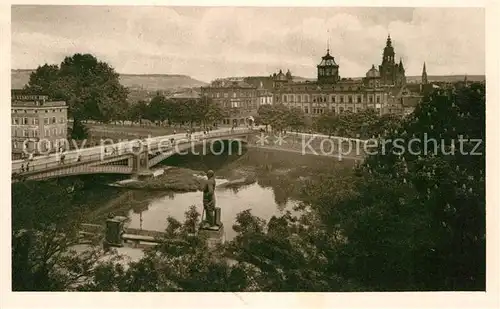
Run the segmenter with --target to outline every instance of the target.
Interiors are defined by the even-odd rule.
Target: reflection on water
[[[218,187],[216,193],[216,203],[222,210],[222,221],[225,226],[226,239],[234,238],[235,233],[232,229],[237,213],[251,208],[253,214],[268,221],[273,215],[279,215],[288,210],[292,211],[293,207],[299,203],[301,190],[305,180],[313,178],[323,174],[340,173],[348,170],[355,163],[351,161],[344,161],[340,162],[335,159],[315,156],[304,156],[299,154],[259,149],[250,149],[242,155],[204,156],[189,155],[172,157],[162,163],[167,165],[182,167],[203,171],[210,169],[216,171]],[[185,212],[191,205],[195,205],[200,213],[202,212],[202,192],[177,193],[128,190],[111,200],[94,211],[92,217],[94,222],[103,221],[109,212],[121,215],[125,215],[130,218],[129,227],[151,230],[164,230],[166,226],[166,219],[169,215],[183,222]],[[235,181],[239,184],[235,186],[226,186],[228,181]]]
[[[277,208],[274,202],[275,198],[272,188],[263,188],[257,184],[253,184],[240,189],[235,193],[232,189],[224,190],[217,190],[216,195],[216,199],[217,207],[221,207],[222,211],[222,217],[221,219],[224,224],[227,239],[233,238],[235,233],[232,229],[232,226],[238,213],[247,209],[251,209],[254,214],[264,219],[268,220],[274,215],[278,215],[285,209],[291,210],[296,203],[291,201]],[[182,221],[185,213],[191,205],[195,205],[200,213],[202,212],[201,192],[190,192],[188,193],[176,194],[173,198],[170,196],[166,196],[154,199],[149,204],[146,210],[139,214],[129,211],[128,216],[131,220],[129,226],[135,228],[140,228],[152,230],[161,230],[165,229],[166,217],[171,216]]]

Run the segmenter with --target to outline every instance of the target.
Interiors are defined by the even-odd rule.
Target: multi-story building
[[[339,67],[328,48],[326,55],[322,57],[321,61],[317,66],[317,81],[294,82],[290,70],[285,74],[281,71],[272,75],[274,94],[274,103],[282,103],[290,107],[300,108],[306,115],[315,116],[328,112],[339,113],[346,111],[357,112],[364,109],[371,108],[375,110],[380,114],[389,113],[391,101],[394,104],[401,104],[398,96],[406,83],[405,71],[401,60],[399,64],[394,64],[394,50],[389,36],[384,50],[382,63],[377,71],[374,64],[368,71],[363,79],[340,78]]]
[[[19,90],[12,90],[11,97],[11,125],[12,155],[14,159],[18,159],[27,153],[38,153],[57,149],[60,140],[67,138],[67,111],[68,107],[64,101],[49,101],[48,96],[44,95],[27,93]]]
[[[261,92],[256,86],[250,84],[239,78],[230,78],[228,79],[218,79],[214,81],[208,86],[201,88],[201,95],[211,99],[221,107],[228,112],[228,117],[222,120],[222,125],[240,126],[248,124],[248,120],[250,116],[256,116],[259,103],[259,93],[264,93],[264,91]]]

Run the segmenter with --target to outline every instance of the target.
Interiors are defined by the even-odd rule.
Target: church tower
[[[379,70],[381,78],[381,83],[384,85],[394,85],[396,82],[396,74],[398,70],[397,66],[394,59],[395,58],[395,54],[390,36],[389,34],[386,43],[386,45],[383,51],[383,56],[382,63],[379,67]]]
[[[406,84],[406,80],[405,71],[401,57],[399,63],[395,63],[395,53],[394,49],[390,35],[388,35],[385,48],[384,47],[383,54],[382,63],[379,67],[380,76],[382,85],[398,86],[402,86]]]
[[[318,66],[317,64],[317,79],[318,83],[336,83],[339,79],[339,65],[336,64],[333,56],[331,56],[328,48],[326,55],[322,57],[322,60]]]
[[[421,80],[422,78],[421,83],[424,85],[428,84],[428,79],[426,69],[426,65],[424,61],[422,75]]]
[[[400,61],[398,66],[396,67],[398,68],[397,72],[397,76],[396,85],[401,85],[399,86],[406,85],[406,79],[404,66],[402,60],[402,58],[400,58]]]

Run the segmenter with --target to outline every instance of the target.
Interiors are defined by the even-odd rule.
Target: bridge
[[[68,151],[64,153],[64,160],[61,160],[61,152],[44,156],[35,157],[32,161],[18,160],[12,162],[12,181],[16,182],[20,180],[41,180],[66,176],[90,174],[124,174],[140,176],[148,176],[152,175],[151,168],[173,155],[187,153],[186,151],[201,145],[205,146],[216,141],[228,141],[231,148],[232,142],[243,143],[249,143],[249,136],[259,132],[264,126],[215,130],[206,134],[202,132],[192,133],[189,137],[184,133],[168,135],[109,144],[103,144],[99,146]],[[252,147],[269,148],[303,153],[306,149],[299,147],[297,141],[307,139],[312,140],[310,149],[314,148],[323,150],[324,141],[329,140],[346,141],[350,144],[365,145],[365,140],[347,138],[317,134],[301,133],[291,133],[287,135],[296,141],[283,147],[261,144],[251,145]],[[338,157],[333,153],[317,152],[313,154],[331,157]],[[356,156],[343,155],[343,157],[349,159],[361,159],[358,153]],[[26,170],[28,161],[29,165]]]
[[[193,133],[189,136],[185,134],[176,134],[110,144],[103,144],[99,146],[68,151],[64,153],[64,160],[62,160],[61,153],[56,153],[44,156],[35,157],[32,161],[18,160],[12,162],[12,181],[27,180],[40,180],[66,176],[101,173],[106,174],[123,174],[148,175],[152,174],[150,169],[162,161],[173,155],[187,153],[188,150],[200,145],[210,145],[217,141],[228,141],[231,148],[232,142],[243,143],[248,142],[248,136],[256,132],[260,127],[240,128],[214,130],[206,134],[202,132]]]

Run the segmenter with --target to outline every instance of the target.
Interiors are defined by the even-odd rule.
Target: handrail
[[[148,147],[148,151],[158,148],[160,143],[166,140],[170,143],[170,139],[174,138],[175,145],[178,146],[196,141],[200,141],[217,137],[246,133],[251,133],[260,127],[255,128],[236,128],[220,132],[206,133],[193,133],[190,139],[183,137],[178,138],[180,134],[169,135],[144,139],[138,139],[131,141],[123,142],[107,145],[102,145],[94,147],[68,151],[64,153],[66,159],[77,159],[77,161],[69,162],[63,162],[57,159],[61,157],[59,153],[52,154],[44,158],[37,158],[32,161],[12,162],[12,165],[19,165],[28,166],[28,170],[22,171],[21,166],[12,166],[12,174],[23,175],[37,171],[60,167],[70,167],[78,165],[91,163],[104,160],[108,157],[110,160],[120,156],[134,154],[133,150],[139,141],[143,147],[145,142]],[[118,146],[121,151],[116,156],[110,157],[106,153],[106,149],[112,148],[116,149]],[[50,162],[40,163],[33,163],[39,160],[51,160]],[[94,152],[98,150],[98,153],[82,154],[82,152]],[[30,165],[23,165],[24,162]],[[122,151],[125,147],[125,152]],[[102,151],[104,148],[104,154]]]

